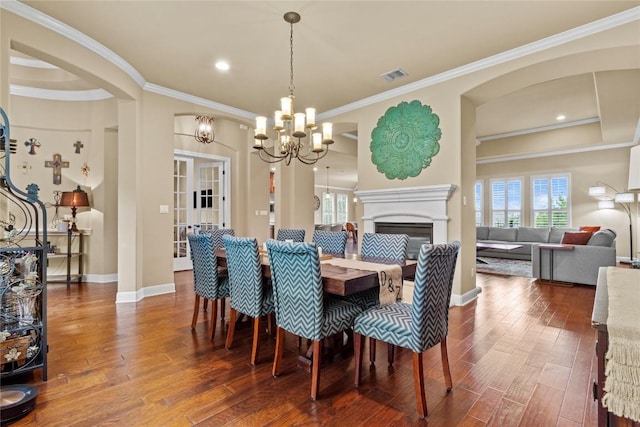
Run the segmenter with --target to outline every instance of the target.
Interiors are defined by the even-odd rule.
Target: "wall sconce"
[[[79,185],[76,189],[70,192],[63,192],[60,201],[59,206],[67,207],[71,207],[72,213],[72,217],[70,227],[70,231],[75,232],[79,231],[76,224],[76,214],[77,208],[82,207],[90,207],[90,205],[87,193],[81,189]]]

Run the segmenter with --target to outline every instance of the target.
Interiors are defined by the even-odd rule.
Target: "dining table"
[[[357,254],[324,254],[320,256],[321,274],[324,291],[329,294],[340,296],[347,296],[371,289],[380,287],[379,275],[377,271],[331,265],[331,258],[346,258],[369,263],[388,265],[399,265],[402,270],[402,278],[412,278],[416,273],[417,260],[406,260],[402,261],[375,257],[363,257]],[[352,342],[350,338],[345,346],[341,333],[327,341],[325,347],[325,353],[332,358],[334,354],[340,354],[352,353]],[[307,352],[298,355],[298,366],[310,372],[313,354],[311,345]],[[271,278],[271,273],[268,258],[265,252],[261,247],[260,251],[261,257],[262,273],[265,278]],[[215,251],[219,268],[227,268],[226,252],[225,248],[219,248]]]
[[[393,265],[399,265],[402,270],[402,276],[405,278],[414,276],[416,271],[417,261],[413,260],[406,260],[402,261],[373,257],[362,257],[356,254],[324,254],[320,257],[321,263],[321,273],[324,291],[331,294],[341,296],[347,296],[373,288],[380,287],[378,273],[375,271],[331,265],[331,258],[348,258],[376,264]],[[270,267],[265,253],[261,248],[261,260],[263,276],[267,278],[271,277]],[[227,264],[226,255],[226,251],[223,247],[216,250],[217,263],[219,267],[226,268]]]

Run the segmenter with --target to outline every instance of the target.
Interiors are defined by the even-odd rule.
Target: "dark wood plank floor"
[[[194,298],[191,271],[175,274],[177,293],[147,298],[136,304],[115,304],[116,284],[84,284],[66,289],[65,285],[49,284],[49,382],[43,383],[39,372],[10,380],[39,385],[38,407],[14,426],[89,426],[106,425],[129,426],[278,426],[301,425],[354,426],[386,425],[403,426],[427,424],[431,426],[596,426],[596,406],[591,397],[591,384],[595,374],[595,332],[589,327],[595,288],[578,286],[570,288],[537,283],[532,279],[483,274],[478,275],[478,285],[484,288],[477,301],[463,307],[452,307],[450,315],[449,350],[454,387],[450,394],[446,394],[437,346],[424,354],[429,417],[424,422],[417,417],[412,379],[411,352],[399,350],[393,368],[386,365],[386,347],[379,346],[377,367],[365,370],[360,390],[353,388],[353,357],[338,358],[322,367],[319,401],[309,401],[310,375],[296,366],[296,339],[288,335],[282,376],[273,379],[270,372],[274,341],[266,335],[262,342],[261,363],[252,368],[249,363],[251,337],[249,328],[236,331],[236,347],[227,351],[219,328],[213,343],[207,339],[208,313],[201,312],[195,331],[189,329]]]

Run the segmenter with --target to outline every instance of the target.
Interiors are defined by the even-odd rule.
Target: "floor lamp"
[[[589,187],[589,195],[600,199],[598,203],[598,209],[614,209],[616,204],[620,205],[628,216],[629,224],[629,235],[630,247],[629,260],[622,260],[619,262],[626,264],[633,264],[633,232],[631,210],[631,205],[635,200],[635,194],[630,192],[620,192],[608,184],[602,182],[598,182],[597,186]],[[614,196],[613,201],[607,194],[606,186],[614,192]]]
[[[628,185],[627,187],[629,191],[636,190],[640,190],[640,145],[636,145],[635,147],[631,148],[630,152],[629,173]],[[640,268],[640,260],[633,261],[633,254],[630,255],[632,262],[633,268]],[[637,202],[640,202],[640,192],[636,196]],[[636,216],[638,217],[639,210],[636,204]]]

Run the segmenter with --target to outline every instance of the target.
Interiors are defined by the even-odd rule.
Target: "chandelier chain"
[[[294,79],[293,58],[294,53],[293,48],[293,22],[291,22],[290,25],[290,86],[289,84],[290,95],[293,99],[294,95]]]

